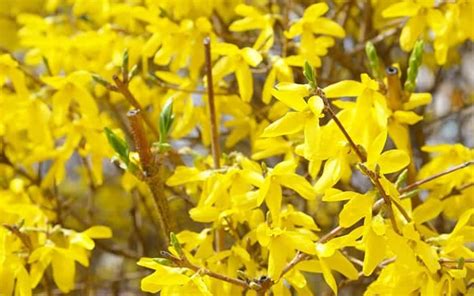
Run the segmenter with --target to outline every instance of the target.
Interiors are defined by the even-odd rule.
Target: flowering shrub
[[[474,1],[329,1],[310,4],[305,1],[263,1],[2,0],[0,22],[0,295],[17,295],[77,293],[112,294],[148,292],[169,295],[455,295],[474,293],[474,198],[473,141],[462,136],[469,120],[454,120],[461,137],[445,142],[434,124],[471,109],[473,84],[458,68],[467,60],[474,36]],[[453,107],[440,117],[435,108],[447,99]],[[447,84],[456,89],[447,95],[438,89]],[[432,75],[431,86],[419,82]],[[456,85],[452,78],[468,81]]]

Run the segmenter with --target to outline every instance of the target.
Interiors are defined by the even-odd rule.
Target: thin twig
[[[214,169],[220,169],[220,153],[219,138],[217,118],[216,113],[215,106],[215,102],[212,70],[211,49],[210,38],[206,37],[204,41],[205,56],[207,75],[208,105],[209,105],[211,134],[211,146],[214,165]],[[224,232],[222,228],[218,228],[215,234],[216,244],[216,251],[220,251],[224,249]]]
[[[441,200],[445,200],[450,197],[454,196],[459,195],[461,194],[463,190],[465,190],[470,187],[474,186],[474,182],[470,182],[470,183],[465,184],[459,187],[456,187],[451,190],[451,192],[444,196],[439,199]]]
[[[217,119],[215,107],[215,102],[213,82],[212,68],[210,38],[206,37],[204,40],[205,53],[207,74],[207,80],[208,100],[210,116],[211,136],[211,146],[214,165],[215,170],[220,168],[220,154],[219,137]]]
[[[382,196],[388,208],[388,214],[391,221],[393,227],[396,232],[399,233],[399,230],[394,216],[391,198],[385,191],[380,181],[380,177],[377,173],[370,170],[362,164],[362,163],[366,161],[366,158],[357,145],[350,136],[347,131],[338,118],[325,94],[319,87],[316,91],[316,94],[321,97],[325,105],[325,109],[329,114],[344,135],[347,140],[350,144],[352,148],[359,158],[360,162],[361,162],[360,168],[371,180],[374,185]]]
[[[408,192],[424,184],[441,177],[467,167],[473,164],[474,164],[474,160],[471,160],[451,168],[447,170],[436,174],[424,179],[418,181],[400,189],[399,192],[402,193]]]
[[[140,103],[138,101],[130,91],[127,83],[119,79],[118,75],[113,75],[113,79],[115,83],[117,88],[117,92],[120,92],[134,108],[144,112],[144,110]],[[155,125],[147,116],[143,115],[142,114],[143,119],[154,135],[157,140],[159,137],[159,133]]]
[[[361,162],[365,162],[366,158],[350,136],[345,128],[342,124],[334,111],[331,107],[330,103],[325,94],[322,90],[318,88],[316,92],[317,92],[317,95],[321,97],[324,103],[325,107],[325,109],[329,114],[345,137],[358,157]]]

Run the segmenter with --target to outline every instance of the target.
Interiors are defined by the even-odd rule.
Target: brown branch
[[[10,55],[11,58],[18,63],[18,68],[28,77],[36,84],[39,86],[46,86],[47,84],[34,74],[29,71],[24,63],[20,60],[15,57],[8,49],[1,47],[0,48],[0,52],[3,52],[9,55]]]
[[[325,94],[320,88],[316,89],[316,94],[322,98],[325,105],[325,110],[329,114],[350,144],[352,148],[359,158],[360,162],[360,169],[368,176],[383,198],[388,207],[388,214],[391,221],[393,227],[396,232],[399,233],[399,230],[395,218],[393,211],[391,198],[385,191],[380,181],[380,177],[377,173],[370,170],[361,163],[366,162],[366,158],[357,145],[350,136],[347,131],[338,118]]]
[[[355,143],[348,133],[344,126],[342,124],[334,111],[331,106],[330,103],[325,94],[322,90],[318,88],[316,91],[316,94],[321,97],[323,101],[325,106],[325,110],[330,116],[334,121],[340,130],[344,135],[346,139],[349,143],[361,162],[365,162],[366,158],[359,148]]]
[[[168,89],[175,90],[181,92],[204,95],[209,93],[206,90],[192,89],[181,88],[180,86],[168,83],[159,79],[159,78],[152,74],[148,75],[151,77],[150,81],[159,86]],[[214,95],[226,96],[236,94],[235,92],[215,92]]]
[[[121,80],[120,79],[117,75],[113,75],[113,79],[115,83],[117,88],[117,92],[121,93],[126,99],[134,108],[144,112],[144,110],[140,103],[138,101],[130,91],[128,85],[128,83]],[[159,133],[155,125],[147,116],[143,115],[142,114],[143,119],[152,132],[154,134],[155,138],[159,138]]]
[[[164,193],[164,185],[162,176],[162,165],[156,162],[147,139],[142,122],[144,118],[139,110],[133,110],[127,113],[130,124],[135,145],[140,158],[141,165],[144,172],[144,179],[151,191],[155,204],[157,208],[162,228],[162,236],[168,246],[168,235],[171,231],[171,224],[167,199]]]
[[[209,37],[205,37],[204,42],[205,56],[207,75],[208,102],[210,115],[209,120],[210,120],[211,134],[211,146],[214,165],[214,169],[220,169],[220,153],[219,138],[217,118],[216,113],[215,106],[215,102],[213,80],[212,68],[211,51],[211,42]],[[216,244],[216,251],[220,251],[224,249],[224,232],[222,228],[218,228],[215,234]]]
[[[219,139],[217,118],[216,113],[215,106],[215,102],[213,82],[212,67],[210,39],[208,36],[204,40],[205,53],[207,76],[208,102],[209,106],[210,117],[211,135],[211,146],[214,165],[215,170],[220,168],[220,152]]]
[[[473,164],[474,164],[474,160],[471,160],[456,166],[452,167],[449,169],[431,176],[427,178],[420,180],[407,186],[400,189],[399,192],[402,193],[408,192],[424,184],[441,177],[467,167]]]
[[[223,274],[214,272],[206,268],[198,266],[190,262],[184,255],[179,258],[175,257],[170,254],[167,255],[171,255],[168,259],[172,260],[177,266],[187,268],[200,274],[207,275],[216,279],[230,283],[247,289],[251,288],[250,284],[246,281],[239,279],[230,277]]]
[[[470,187],[474,186],[474,182],[470,182],[470,183],[465,184],[459,187],[456,187],[451,190],[451,192],[446,195],[440,198],[442,199],[439,200],[444,200],[450,197],[462,194],[462,191],[465,190]]]

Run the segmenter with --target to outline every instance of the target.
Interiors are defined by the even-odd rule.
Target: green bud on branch
[[[166,258],[161,258],[157,257],[159,258],[153,258],[152,260],[156,262],[161,265],[168,266],[172,266],[174,265],[172,261]]]
[[[128,49],[126,49],[123,54],[122,61],[122,72],[128,72],[129,62],[129,56]]]
[[[166,103],[161,112],[160,115],[159,127],[160,131],[160,143],[162,144],[167,142],[167,138],[174,120],[173,107],[173,100],[169,99]]]
[[[404,169],[399,175],[396,181],[395,185],[397,189],[404,187],[407,179],[408,173],[408,169]]]
[[[417,41],[412,52],[411,53],[409,60],[409,65],[407,71],[407,79],[404,86],[405,90],[409,92],[413,92],[416,86],[416,78],[418,74],[419,68],[422,62],[423,49],[424,45],[423,40],[418,40],[420,41]]]
[[[121,160],[127,165],[129,164],[129,154],[130,150],[128,144],[122,139],[115,134],[110,128],[106,127],[104,130],[108,141],[110,145],[113,149],[118,155]]]
[[[380,72],[380,66],[379,59],[377,54],[376,49],[372,42],[368,41],[365,48],[366,54],[368,58],[373,77],[379,80],[382,76]]]
[[[184,255],[184,253],[178,240],[175,234],[176,233],[171,232],[170,235],[170,240],[171,244],[178,254],[182,259]]]
[[[317,84],[315,76],[314,68],[306,61],[304,65],[303,73],[311,87],[314,89],[317,88]]]

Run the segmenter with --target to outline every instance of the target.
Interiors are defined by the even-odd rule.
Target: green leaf
[[[130,150],[128,144],[122,139],[115,134],[110,128],[106,127],[104,130],[106,134],[107,139],[109,143],[114,150],[119,156],[122,161],[127,165],[129,164],[129,152]]]
[[[154,261],[161,265],[168,266],[173,266],[173,262],[170,260],[165,258],[161,258],[157,257],[159,258],[153,258],[153,262]]]
[[[98,83],[107,88],[110,86],[110,83],[100,76],[96,74],[92,74],[92,79],[97,83]]]
[[[463,269],[464,267],[465,261],[464,257],[460,257],[457,262],[458,263],[457,266],[458,269]]]
[[[160,131],[160,143],[164,143],[167,142],[167,137],[169,133],[174,120],[173,107],[173,101],[171,97],[166,103],[161,112],[160,117],[159,127]]]
[[[138,65],[134,65],[131,69],[129,73],[128,74],[128,81],[130,81],[133,77],[137,75],[138,71]]]
[[[398,188],[398,189],[404,186],[406,182],[408,174],[408,169],[404,169],[399,175],[395,183],[396,188]]]
[[[125,49],[125,50],[123,54],[122,63],[122,72],[124,72],[128,71],[129,63],[129,56],[128,49]]]
[[[411,92],[413,92],[416,86],[416,78],[418,74],[419,68],[422,62],[422,59],[424,44],[422,40],[418,40],[415,44],[413,51],[411,53],[409,60],[409,65],[407,71],[407,79],[404,86],[406,91]]]
[[[180,256],[181,257],[183,257],[184,253],[178,240],[174,232],[171,232],[170,235],[170,240],[171,244],[173,247],[177,252]]]
[[[372,42],[368,41],[365,48],[366,54],[368,58],[373,77],[377,79],[381,77],[380,70],[380,65],[378,56],[374,45]]]
[[[317,85],[316,82],[314,68],[306,61],[305,61],[303,73],[309,83],[312,88],[316,88]]]

